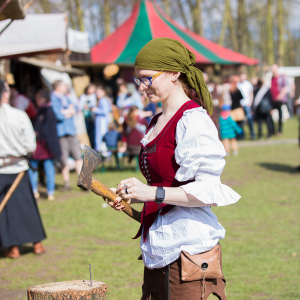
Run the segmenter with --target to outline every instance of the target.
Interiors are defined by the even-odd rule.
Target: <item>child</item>
[[[226,156],[230,156],[230,145],[234,156],[238,155],[238,145],[236,139],[236,133],[240,134],[242,132],[242,128],[240,128],[230,115],[230,106],[228,105],[223,105],[219,120],[220,128],[220,132],[223,145],[227,154]]]
[[[121,141],[122,137],[120,132],[118,131],[117,131],[115,123],[110,123],[108,127],[108,132],[104,135],[103,140],[105,142],[108,149],[109,150],[114,154],[117,166],[117,169],[120,170],[120,167],[118,153],[118,142]]]

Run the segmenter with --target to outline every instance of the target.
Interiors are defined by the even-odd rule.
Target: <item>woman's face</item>
[[[36,103],[37,107],[40,107],[46,103],[47,103],[47,100],[38,93],[36,95]]]
[[[95,93],[96,87],[93,85],[92,85],[88,88],[87,92],[89,96],[90,95]]]
[[[150,102],[155,103],[162,102],[168,99],[174,87],[174,82],[170,79],[174,76],[172,72],[163,72],[162,74],[157,77],[152,81],[152,85],[148,86],[142,83],[139,87],[139,90],[145,92],[150,101]],[[159,73],[159,71],[147,70],[139,69],[135,69],[136,74],[140,79],[144,77],[151,77]]]
[[[96,95],[98,99],[100,99],[104,97],[105,95],[105,91],[102,89],[98,88],[96,91]]]

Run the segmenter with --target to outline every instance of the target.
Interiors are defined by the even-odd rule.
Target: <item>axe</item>
[[[89,147],[85,145],[84,149],[84,153],[83,164],[82,169],[78,177],[77,184],[78,187],[84,190],[90,190],[94,193],[98,195],[106,198],[109,202],[114,202],[118,195],[106,186],[92,177],[92,173],[96,168],[102,161],[101,157],[96,151]],[[140,223],[141,223],[141,213],[131,207],[126,201],[123,200],[119,203],[125,207],[125,213],[132,218]]]

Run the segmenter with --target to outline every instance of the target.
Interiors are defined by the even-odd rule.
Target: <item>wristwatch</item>
[[[165,198],[165,191],[163,187],[158,186],[156,192],[155,202],[158,203],[162,203]]]

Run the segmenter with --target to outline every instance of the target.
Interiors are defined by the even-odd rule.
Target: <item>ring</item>
[[[125,191],[125,193],[128,194],[128,190],[126,186]]]

